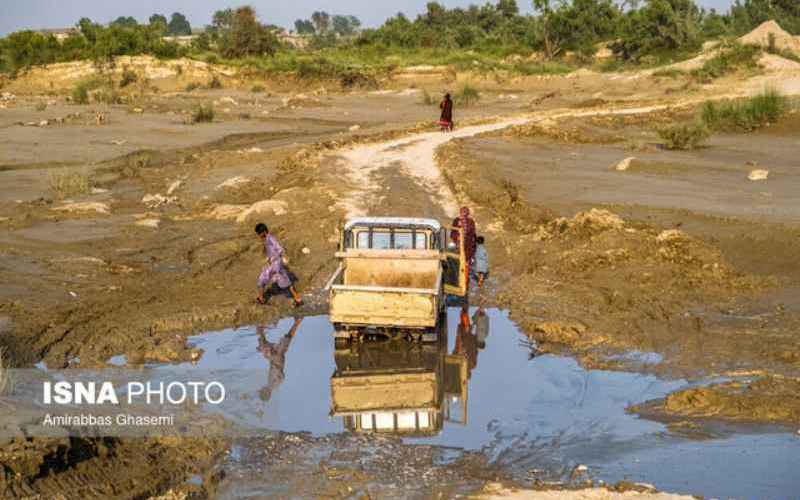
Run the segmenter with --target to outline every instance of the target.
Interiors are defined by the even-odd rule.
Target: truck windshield
[[[429,247],[428,242],[428,235],[424,232],[405,229],[373,228],[371,232],[368,228],[353,230],[356,235],[355,242],[355,247],[361,249],[426,249]]]

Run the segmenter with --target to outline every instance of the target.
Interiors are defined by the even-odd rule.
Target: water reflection
[[[337,346],[334,355],[336,368],[331,378],[331,415],[342,419],[344,428],[352,432],[373,433],[391,433],[409,437],[435,436],[441,432],[446,421],[466,426],[468,417],[468,388],[473,368],[477,366],[480,349],[484,349],[489,333],[489,319],[483,308],[477,308],[471,318],[467,307],[458,310],[459,318],[453,350],[448,355],[448,339],[447,322],[442,320],[436,343],[411,343],[404,341],[367,341]]]

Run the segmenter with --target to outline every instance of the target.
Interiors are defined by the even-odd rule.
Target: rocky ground
[[[791,92],[800,80],[800,73],[787,64],[754,75],[734,75],[706,85],[644,73],[600,74],[582,71],[562,77],[516,77],[501,82],[458,76],[484,87],[481,103],[457,113],[458,127],[453,136],[430,131],[438,110],[421,102],[420,86],[435,95],[458,84],[438,74],[398,75],[381,89],[335,89],[321,82],[298,94],[294,82],[267,82],[219,68],[138,61],[144,79],[117,104],[74,105],[66,97],[69,87],[95,69],[78,65],[36,70],[4,84],[0,124],[0,340],[6,366],[29,367],[42,360],[49,368],[103,367],[112,355],[126,354],[130,363],[192,359],[184,338],[195,331],[272,321],[290,312],[290,301],[277,298],[264,308],[253,303],[261,256],[252,225],[265,220],[284,246],[307,303],[301,314],[325,312],[324,283],[332,271],[339,224],[352,214],[433,216],[445,220],[461,202],[475,208],[480,231],[488,236],[493,276],[487,301],[506,308],[543,351],[575,354],[587,366],[633,369],[611,356],[634,349],[662,354],[663,362],[648,369],[667,376],[748,375],[754,383],[735,382],[682,392],[635,410],[643,413],[797,423],[798,340],[800,271],[796,263],[800,214],[791,197],[800,181],[790,162],[797,157],[797,114],[755,135],[719,135],[697,153],[668,153],[655,146],[653,124],[677,120],[706,98],[753,93],[769,82]],[[0,490],[13,497],[60,494],[68,498],[116,495],[138,498],[166,493],[186,494],[185,479],[199,473],[205,486],[221,481],[211,467],[231,444],[213,439],[184,440],[38,439],[18,437],[3,446]],[[200,103],[210,103],[217,112],[213,123],[189,123]],[[217,75],[224,88],[185,90],[190,83],[204,83]],[[453,487],[472,489],[502,476],[465,480]],[[770,170],[767,181],[748,181],[747,172],[762,167]],[[325,490],[346,497],[353,492]]]

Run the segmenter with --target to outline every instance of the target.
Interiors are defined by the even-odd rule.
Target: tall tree
[[[516,0],[498,0],[497,6],[497,10],[501,13],[503,17],[508,18],[512,18],[519,14],[519,8]]]
[[[121,16],[116,19],[109,24],[113,26],[126,27],[134,27],[138,26],[138,21],[134,18],[130,16]]]
[[[149,19],[149,23],[150,27],[154,29],[162,35],[167,33],[168,29],[168,23],[166,17],[160,14],[152,14]]]
[[[191,27],[190,23],[183,14],[176,12],[172,14],[172,15],[170,20],[168,24],[168,34],[174,36],[180,36],[185,35],[187,36],[192,34]]]
[[[296,19],[295,24],[295,30],[298,34],[305,35],[313,35],[315,32],[315,28],[313,23],[309,20]]]
[[[356,17],[352,16],[334,15],[332,19],[332,28],[333,32],[341,36],[349,36],[355,33],[361,23]]]
[[[312,14],[311,19],[314,24],[317,34],[322,35],[328,32],[330,28],[330,16],[327,12],[321,11],[317,11]]]
[[[273,31],[257,21],[255,10],[249,6],[244,6],[234,10],[230,28],[222,32],[221,49],[224,57],[241,57],[267,55],[274,55],[280,43]]]

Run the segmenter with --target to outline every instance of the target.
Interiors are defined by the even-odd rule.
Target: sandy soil
[[[775,375],[778,386],[798,375],[798,271],[791,259],[797,250],[798,213],[790,198],[799,182],[788,160],[797,148],[789,139],[795,120],[752,136],[719,136],[700,152],[677,155],[651,149],[650,120],[667,119],[705,98],[757,91],[756,83],[738,84],[733,76],[703,88],[638,74],[598,74],[586,71],[564,77],[469,80],[486,88],[481,104],[457,113],[457,131],[448,135],[430,130],[437,114],[401,76],[386,84],[387,91],[284,91],[292,82],[275,83],[264,93],[248,92],[255,80],[219,71],[228,88],[182,92],[188,81],[208,78],[209,68],[151,74],[153,90],[131,92],[125,105],[68,105],[64,94],[87,68],[59,67],[58,85],[48,88],[48,72],[33,71],[4,88],[17,94],[0,111],[0,323],[4,331],[0,344],[15,367],[44,361],[47,366],[103,367],[112,355],[126,354],[130,363],[189,360],[185,337],[195,331],[273,320],[289,312],[289,301],[278,298],[265,308],[252,303],[262,256],[251,226],[264,219],[281,241],[307,301],[303,314],[325,311],[325,298],[320,289],[332,270],[338,225],[348,214],[450,216],[460,202],[474,206],[481,231],[487,233],[495,278],[485,299],[506,307],[543,350],[575,352],[585,364],[624,368],[607,356],[634,348],[665,354],[657,372],[696,375],[747,371]],[[164,493],[213,461],[230,444],[213,441],[47,441],[20,438],[5,444],[0,488],[13,496],[50,494],[56,485],[69,496],[103,495],[130,479],[129,498]],[[88,175],[96,191],[62,199],[49,189],[49,173],[65,168]],[[214,124],[188,125],[185,118],[202,102],[212,102],[218,112]],[[456,84],[430,74],[413,80],[433,93]],[[761,183],[746,181],[749,160],[771,169],[770,179]],[[504,131],[525,122],[554,132],[553,136]],[[797,74],[765,73],[757,82],[794,82]],[[686,415],[711,415],[707,410],[690,411],[678,396],[664,408],[682,408]],[[637,156],[628,172],[608,169],[626,156]],[[588,143],[569,131],[587,125]],[[761,418],[725,410],[713,416]],[[629,154],[622,142],[647,149]]]

